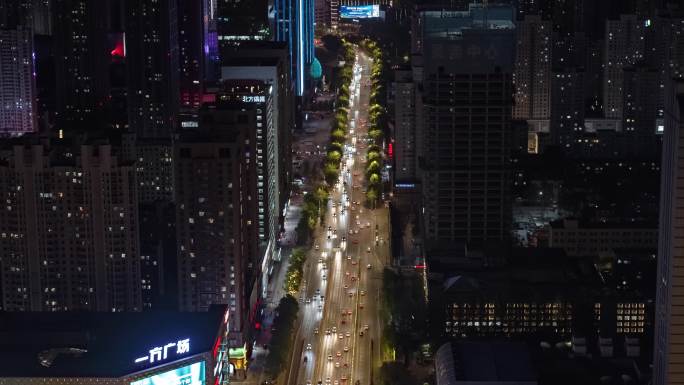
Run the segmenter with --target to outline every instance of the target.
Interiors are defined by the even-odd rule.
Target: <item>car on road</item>
[[[364,336],[364,332],[362,329],[359,333],[359,336],[362,337]]]
[[[306,350],[312,350],[312,345],[310,342],[308,345],[307,343]]]
[[[351,255],[347,255],[347,260],[351,260],[352,258],[352,256]]]
[[[369,330],[369,325],[367,324],[365,324],[364,327],[365,330]]]
[[[337,357],[341,357],[341,355],[342,355],[340,351],[339,350],[336,354]]]
[[[339,333],[338,336],[339,339],[343,339],[344,338],[344,334],[343,333]]]
[[[337,332],[337,328],[336,327],[332,327],[332,333],[336,333]]]
[[[306,302],[307,304],[311,303],[311,298],[306,298]]]
[[[328,355],[328,361],[332,361],[333,360],[333,356],[332,355]]]
[[[360,293],[361,296],[365,296],[366,292],[363,290],[361,290]]]
[[[367,266],[367,269],[371,269],[372,267],[371,263],[370,265],[369,263]]]
[[[340,362],[335,362],[335,367],[338,368],[340,367]]]
[[[315,250],[319,250],[319,245],[317,244],[315,244]]]
[[[326,329],[325,331],[325,335],[330,335],[331,333],[330,329]]]
[[[319,329],[318,328],[314,328],[313,332],[314,334],[318,334],[319,333]]]
[[[360,303],[359,306],[362,310],[364,307],[364,303]]]
[[[345,346],[343,350],[345,351],[343,352],[348,352],[349,351],[349,347],[347,346]]]
[[[348,339],[351,335],[351,333],[350,332],[346,332],[346,336]]]
[[[357,263],[358,262],[354,260],[350,263],[352,263],[352,265],[356,265]]]
[[[367,247],[367,252],[370,253],[371,251],[371,247]]]

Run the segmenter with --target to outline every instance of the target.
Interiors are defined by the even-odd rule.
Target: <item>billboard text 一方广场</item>
[[[142,379],[130,383],[130,385],[205,385],[205,364],[203,360],[192,364],[174,369]]]
[[[358,6],[340,6],[340,17],[343,18],[357,19],[372,18],[380,18],[380,12],[379,5],[360,5]]]

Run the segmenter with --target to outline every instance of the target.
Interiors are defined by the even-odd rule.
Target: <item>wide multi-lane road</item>
[[[381,326],[380,313],[382,268],[389,260],[388,213],[385,207],[371,209],[365,208],[365,164],[369,89],[371,61],[363,52],[359,52],[354,67],[354,75],[350,89],[351,100],[349,132],[342,161],[340,180],[332,190],[324,223],[316,233],[305,270],[303,283],[300,293],[300,316],[289,373],[288,384],[369,385],[381,362]]]

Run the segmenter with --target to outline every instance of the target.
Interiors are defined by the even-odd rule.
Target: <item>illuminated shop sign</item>
[[[364,18],[380,18],[380,12],[379,5],[361,5],[359,6],[340,6],[340,17],[343,18],[361,19]]]
[[[205,385],[205,365],[204,361],[195,363],[158,374],[139,380],[131,382],[130,385]]]
[[[242,101],[246,103],[264,103],[266,99],[266,97],[261,95],[253,96],[246,96],[246,95],[242,97]]]
[[[153,363],[165,360],[170,356],[175,356],[187,354],[190,350],[190,339],[183,339],[176,342],[171,342],[164,345],[151,348],[148,355],[135,359],[135,363],[139,363],[146,362]]]

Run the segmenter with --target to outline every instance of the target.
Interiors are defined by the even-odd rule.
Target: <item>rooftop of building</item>
[[[656,222],[626,220],[618,222],[613,221],[607,222],[603,222],[587,221],[570,218],[566,218],[550,222],[550,227],[554,229],[644,229],[657,230],[658,226]]]
[[[509,254],[506,265],[492,268],[467,271],[461,270],[446,274],[442,285],[443,295],[449,298],[479,297],[490,299],[496,298],[512,300],[544,300],[550,298],[567,298],[578,293],[578,287],[588,290],[598,289],[602,287],[599,278],[591,261],[567,257],[561,249],[545,248],[532,249],[528,248],[514,248]]]
[[[170,347],[168,359],[158,363],[168,363],[182,357],[187,357],[212,350],[226,311],[225,306],[215,306],[207,312],[191,312],[157,311],[131,313],[85,312],[12,312],[0,313],[0,377],[119,377],[155,366],[147,360],[135,364],[136,359],[148,356],[151,349],[188,339],[189,344],[187,353],[177,357],[176,347]],[[48,367],[41,360],[52,362]]]
[[[537,376],[528,347],[525,343],[517,342],[504,342],[464,341],[444,344],[438,349],[435,362],[437,380],[437,384],[453,384],[457,381],[463,381],[469,383],[485,383],[489,384],[513,382],[517,384],[527,384],[536,383]]]
[[[490,4],[487,6],[480,4],[470,4],[468,11],[452,10],[442,8],[423,9],[420,14],[423,21],[423,32],[426,37],[437,38],[458,38],[462,35],[464,30],[508,30],[515,29],[515,10],[512,6],[505,4]]]

